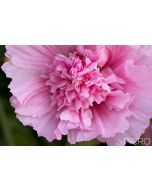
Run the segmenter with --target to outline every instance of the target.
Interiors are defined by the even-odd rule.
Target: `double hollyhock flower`
[[[152,115],[152,46],[7,46],[7,56],[10,60],[1,67],[6,74],[12,80],[9,86],[12,94],[11,103],[15,110],[18,119],[25,125],[32,126],[37,132],[39,136],[43,136],[49,141],[56,139],[60,140],[63,135],[67,135],[69,143],[74,143],[82,141],[88,141],[96,138],[102,142],[106,142],[109,145],[125,145],[126,142],[136,142],[148,126]]]

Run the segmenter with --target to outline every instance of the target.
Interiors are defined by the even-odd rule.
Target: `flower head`
[[[2,68],[8,77],[12,79],[9,87],[13,95],[11,99],[11,102],[20,121],[25,125],[30,125],[37,131],[38,135],[46,138],[50,141],[57,139],[61,139],[63,135],[67,135],[69,143],[75,143],[81,141],[87,141],[96,138],[102,141],[106,141],[110,145],[123,145],[132,138],[138,139],[148,126],[152,114],[152,50],[151,46],[7,46],[7,55],[9,58],[9,62],[4,64]]]

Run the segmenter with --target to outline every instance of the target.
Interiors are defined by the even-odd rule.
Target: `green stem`
[[[10,146],[14,145],[12,137],[9,128],[10,130],[9,121],[8,123],[9,119],[6,114],[5,112],[4,105],[2,98],[1,97],[0,106],[0,121],[4,137],[5,137],[6,142],[8,146]]]

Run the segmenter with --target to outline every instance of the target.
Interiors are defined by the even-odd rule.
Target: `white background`
[[[2,44],[8,44],[12,45],[21,44],[44,44],[82,44],[133,44],[152,44],[152,4],[151,0],[53,0],[0,0],[0,40]]]
[[[152,0],[90,0],[53,0],[5,0],[0,2],[0,44],[8,45],[25,44],[29,45],[44,44],[111,44],[152,45]],[[0,189],[4,190],[6,189],[11,190],[46,189],[59,190],[57,189],[74,190],[109,189],[126,190],[131,189],[135,190],[142,189],[146,190],[151,189],[152,151],[152,147],[0,147]]]
[[[152,154],[151,147],[80,147],[5,147],[1,148],[0,163],[0,186],[2,190],[24,190],[33,189],[40,190],[44,189],[59,190],[93,190],[91,189],[126,190],[132,189],[139,190],[146,190],[151,189],[151,174],[152,168],[151,164]]]

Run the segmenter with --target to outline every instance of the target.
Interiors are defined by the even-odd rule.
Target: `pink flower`
[[[126,141],[132,142],[132,139],[139,139],[141,135],[149,125],[149,121],[152,116],[152,46],[7,46],[7,55],[10,61],[1,66],[3,70],[12,81],[9,86],[12,94],[11,103],[14,108],[18,118],[24,125],[30,125],[36,130],[39,136],[43,136],[49,141],[56,139],[60,140],[63,135],[67,135],[69,143],[75,143],[81,141],[88,141],[92,139],[97,138],[103,142],[105,141],[108,145],[125,145]]]

